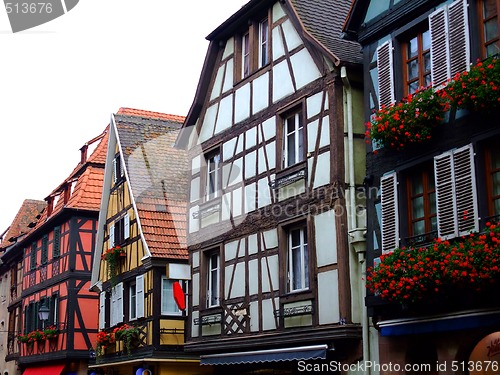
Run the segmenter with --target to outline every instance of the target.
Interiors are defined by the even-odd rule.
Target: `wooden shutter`
[[[60,242],[61,230],[60,226],[58,226],[54,228],[54,234],[53,243],[52,254],[53,258],[59,257],[60,253]]]
[[[114,182],[116,183],[119,179],[119,177],[117,169],[117,161],[116,156],[113,160],[113,168]]]
[[[47,264],[48,260],[48,235],[44,235],[42,239],[41,258],[41,263],[42,265]]]
[[[468,145],[461,148],[436,156],[434,160],[436,185],[436,196],[438,227],[438,236],[443,239],[446,239],[467,234],[478,230],[478,214],[474,165],[473,150],[472,145]]]
[[[469,31],[467,9],[467,0],[458,0],[449,5],[448,10],[449,49],[450,57],[450,78],[453,78],[456,73],[466,71],[469,69],[470,52],[469,43]]]
[[[429,26],[431,42],[431,79],[434,87],[444,84],[450,76],[449,69],[449,57],[448,34],[448,25],[447,20],[446,7],[443,7],[432,13],[429,17]]]
[[[123,221],[124,227],[124,239],[128,239],[130,236],[130,215],[127,213],[124,217],[124,223]]]
[[[115,243],[115,226],[113,222],[109,227],[109,248],[114,247]]]
[[[450,151],[437,156],[434,158],[434,162],[436,191],[436,199],[438,226],[438,236],[443,239],[450,238],[456,236],[456,229],[457,225],[455,211],[456,213],[456,203],[454,191],[453,155],[454,154]]]
[[[30,270],[34,270],[36,268],[37,252],[37,245],[35,241],[31,246],[30,261]]]
[[[383,105],[388,106],[395,102],[393,72],[393,53],[392,42],[388,41],[379,46],[377,50],[378,85],[378,91],[379,107],[380,109]]]
[[[110,326],[113,326],[117,324],[117,291],[116,286],[111,289],[111,297],[110,316]]]
[[[398,204],[397,187],[397,176],[395,172],[392,173],[381,178],[381,221],[382,226],[381,230],[382,236],[382,253],[393,251],[399,244]]]
[[[453,155],[455,176],[455,191],[457,210],[458,235],[461,236],[479,230],[478,219],[478,212],[476,192],[476,187],[473,149],[472,145],[468,145],[454,151]]]
[[[101,292],[99,296],[99,329],[104,329],[105,327],[105,306],[106,296],[106,292]]]
[[[124,312],[123,299],[123,292],[124,286],[123,288],[123,283],[120,283],[116,285],[116,311],[117,309],[116,316],[116,323],[120,323],[123,322],[123,316],[124,318],[123,310]]]
[[[145,316],[144,307],[144,275],[140,275],[136,277],[136,314],[137,318],[141,318]]]

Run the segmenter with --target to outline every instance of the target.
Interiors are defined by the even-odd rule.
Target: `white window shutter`
[[[118,180],[117,162],[116,158],[115,157],[113,160],[113,170],[114,182],[116,183]]]
[[[456,213],[457,217],[458,231],[458,235],[462,236],[479,230],[479,220],[477,203],[476,188],[473,146],[470,144],[454,151],[453,154],[455,178],[454,177],[455,187],[455,192],[457,209]]]
[[[443,239],[451,238],[457,236],[456,208],[456,204],[454,182],[453,153],[450,151],[439,155],[434,158],[434,162],[436,191],[436,199],[438,226],[438,236]]]
[[[109,225],[109,242],[110,248],[115,246],[115,227],[114,223]]]
[[[130,236],[130,215],[127,213],[124,217],[124,239],[128,239]]]
[[[393,53],[392,42],[388,41],[379,46],[377,50],[378,85],[378,89],[379,109],[383,106],[388,106],[395,103],[393,65]]]
[[[444,84],[450,76],[449,63],[448,27],[447,18],[447,11],[446,7],[442,7],[429,15],[429,26],[431,42],[431,79],[434,87]]]
[[[469,69],[470,52],[469,43],[469,32],[467,8],[467,0],[458,0],[449,5],[448,10],[449,51],[450,55],[450,78],[453,78],[456,73],[466,71]]]
[[[124,175],[124,163],[123,163],[120,155],[118,155],[120,168],[120,177],[123,177]]]
[[[116,322],[117,324],[123,322],[123,316],[124,318],[123,309],[123,283],[120,283],[115,286],[116,292]]]
[[[136,312],[137,318],[141,318],[145,316],[144,307],[144,275],[140,275],[136,277]]]
[[[106,292],[101,292],[99,296],[99,329],[104,329],[105,327],[105,306],[106,296]]]
[[[110,317],[110,326],[113,326],[117,324],[117,295],[116,286],[111,289],[111,298]]]
[[[385,253],[392,251],[399,246],[398,199],[397,188],[397,176],[395,172],[381,177],[381,221],[382,229],[381,227],[382,237],[382,252]]]

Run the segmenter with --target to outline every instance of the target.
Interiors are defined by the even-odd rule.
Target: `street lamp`
[[[39,320],[41,320],[43,322],[42,327],[44,330],[45,326],[45,322],[48,320],[50,311],[49,307],[44,303],[39,309],[38,314]]]

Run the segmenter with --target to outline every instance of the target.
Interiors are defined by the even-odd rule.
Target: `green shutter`
[[[47,264],[48,260],[48,235],[45,235],[42,239],[41,259],[41,264]]]
[[[53,253],[53,258],[59,257],[60,255],[60,241],[61,233],[61,229],[59,226],[54,228],[53,248],[52,255]]]
[[[30,270],[34,270],[36,267],[36,250],[37,252],[36,242],[34,242],[31,247],[30,262]]]

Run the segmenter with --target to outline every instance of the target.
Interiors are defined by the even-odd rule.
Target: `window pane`
[[[431,60],[430,53],[425,53],[423,59],[424,57],[424,68],[425,72],[430,72],[431,70]]]
[[[420,235],[425,233],[425,224],[424,220],[420,220],[422,221],[418,221],[413,224],[413,235],[415,236]]]
[[[485,18],[489,18],[497,14],[496,4],[496,0],[483,0],[483,17]]]
[[[295,152],[295,134],[293,133],[287,136],[287,166],[291,166],[291,165],[295,164],[296,157]]]
[[[173,283],[176,281],[163,278],[162,283],[162,314],[179,314],[180,312],[175,301],[173,297]]]
[[[416,81],[414,82],[409,85],[409,90],[408,88],[409,93],[414,93],[418,90],[419,86],[419,85],[418,81]]]
[[[429,194],[430,213],[431,214],[435,214],[437,213],[436,204],[436,196],[435,192]]]
[[[498,172],[497,172],[492,175],[492,179],[493,187],[492,186],[493,196],[495,196],[500,195],[500,173]]]
[[[305,282],[304,287],[307,288],[309,287],[309,271],[308,262],[309,264],[308,255],[308,251],[307,240],[305,237],[304,252],[304,280]],[[304,229],[304,237],[306,236],[305,231]]]
[[[304,136],[303,137],[304,131],[304,130],[302,127],[299,129],[298,138],[298,160],[296,161],[300,161],[304,160],[304,140],[303,142]]]
[[[494,201],[494,210],[495,210],[494,214],[500,214],[500,199],[498,199]]]
[[[407,49],[407,57],[410,58],[414,57],[417,55],[418,51],[418,43],[417,36],[409,41]]]
[[[498,37],[498,28],[497,19],[495,18],[486,22],[484,27],[485,31],[485,41],[489,41]]]
[[[427,31],[423,32],[422,35],[422,50],[425,51],[430,49],[431,40],[430,37],[430,33],[428,29]]]
[[[494,43],[489,45],[486,47],[487,55],[488,56],[492,56],[498,54],[500,51],[500,41],[499,43],[498,41]]]
[[[268,62],[268,43],[267,39],[268,33],[268,21],[266,20],[260,24],[260,41],[261,49],[260,53],[261,53],[260,65],[261,67],[267,64]]]
[[[413,79],[418,78],[419,70],[418,62],[417,60],[413,60],[408,63],[408,80],[412,80]]]
[[[135,284],[131,284],[130,287],[130,317],[131,319],[135,319],[137,315],[136,312],[136,286]]]
[[[293,290],[301,289],[302,287],[301,271],[302,267],[301,260],[301,249],[297,248],[292,250],[292,258],[293,280]]]
[[[424,193],[423,192],[422,174],[417,174],[411,177],[411,193],[413,196],[416,195]]]
[[[423,196],[419,196],[421,197],[414,198],[412,201],[412,215],[413,219],[423,218],[424,214],[424,200]]]
[[[291,242],[292,248],[296,248],[296,247],[300,246],[300,230],[293,230],[291,234]]]

